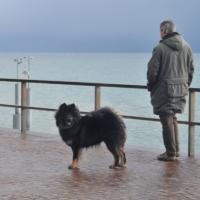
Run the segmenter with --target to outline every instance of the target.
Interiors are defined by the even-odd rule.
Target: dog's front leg
[[[72,146],[73,157],[72,162],[69,166],[68,168],[71,169],[78,169],[78,162],[80,153],[80,149],[76,148],[73,148]]]

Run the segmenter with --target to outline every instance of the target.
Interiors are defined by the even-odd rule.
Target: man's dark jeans
[[[159,116],[161,121],[162,127],[163,139],[166,150],[167,155],[170,156],[176,156],[178,154],[179,150],[179,146],[178,131],[178,125],[176,116],[173,114],[169,115],[170,114],[166,115],[161,115]]]

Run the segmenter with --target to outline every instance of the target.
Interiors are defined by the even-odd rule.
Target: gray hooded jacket
[[[190,47],[180,34],[176,33],[172,33],[161,40],[159,44],[154,48],[152,56],[148,64],[147,78],[148,82],[147,85],[148,89],[151,93],[151,101],[154,110],[154,114],[160,115],[165,114],[169,114],[182,113],[186,102],[185,97],[188,93],[188,88],[190,85],[192,80],[194,68],[193,63],[193,59],[192,52]]]

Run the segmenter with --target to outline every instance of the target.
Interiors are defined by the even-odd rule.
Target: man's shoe
[[[168,156],[166,152],[157,156],[157,160],[162,161],[175,161],[176,159],[176,157],[174,156]]]

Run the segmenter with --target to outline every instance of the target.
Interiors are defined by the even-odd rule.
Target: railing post
[[[30,109],[26,109],[26,116],[27,114],[26,119],[27,119],[26,124],[26,130],[30,130],[31,124],[31,113]],[[31,89],[28,85],[28,88],[26,88],[26,99],[27,97],[26,102],[26,106],[30,106],[31,98]]]
[[[26,81],[22,81],[21,84],[21,107],[22,105],[21,112],[21,133],[26,133],[27,128],[26,124],[27,126],[27,113],[25,108],[23,108],[23,106],[27,106],[27,96]]]
[[[100,86],[95,86],[95,110],[99,109],[100,107],[100,101],[101,95]]]
[[[188,136],[188,156],[190,157],[194,157],[195,151],[195,126],[190,123],[195,121],[195,92],[193,91],[189,91],[189,119]]]

